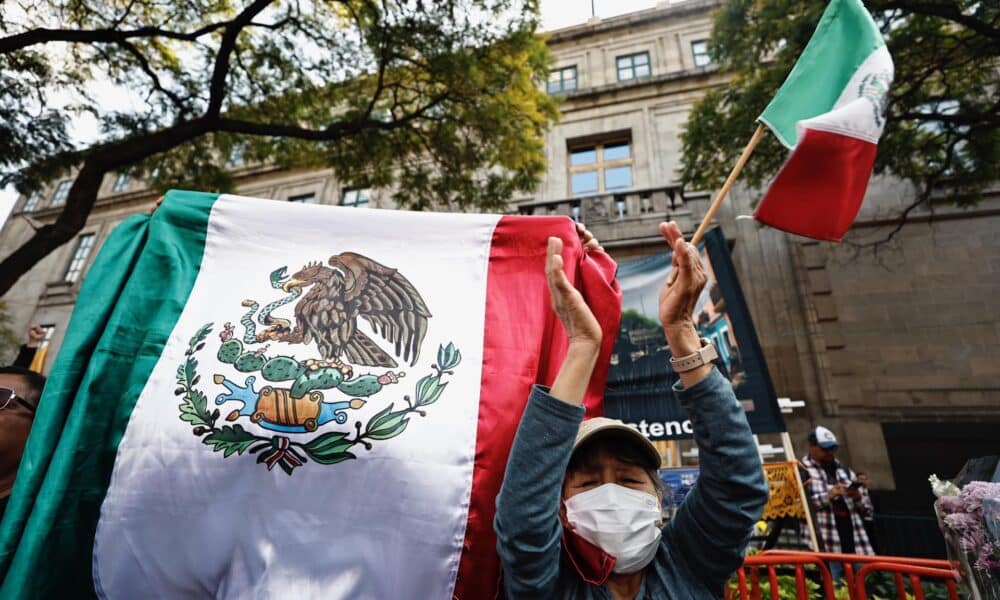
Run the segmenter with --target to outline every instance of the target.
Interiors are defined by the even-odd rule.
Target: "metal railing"
[[[771,550],[746,558],[742,567],[737,571],[734,584],[728,588],[726,597],[730,600],[761,600],[765,587],[761,570],[766,578],[766,590],[771,600],[779,600],[779,570],[786,574],[790,567],[793,571],[796,599],[801,600],[810,600],[808,581],[819,579],[819,587],[825,600],[835,600],[836,592],[828,563],[835,562],[843,564],[849,597],[853,600],[863,600],[867,598],[867,581],[872,574],[879,573],[891,574],[899,600],[907,600],[907,593],[904,576],[910,585],[910,593],[918,600],[924,600],[925,596],[923,588],[926,579],[936,580],[945,586],[950,600],[958,600],[957,586],[958,574],[948,561],[935,559],[775,550]],[[815,567],[809,574],[806,570],[806,566]],[[860,566],[855,574],[855,565]]]

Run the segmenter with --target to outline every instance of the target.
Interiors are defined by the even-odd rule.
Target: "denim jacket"
[[[742,563],[753,524],[760,519],[768,494],[759,456],[744,412],[735,396],[730,382],[714,368],[710,375],[685,391],[678,382],[673,391],[690,416],[699,450],[700,475],[673,519],[664,526],[659,549],[653,561],[646,567],[637,599],[720,598],[727,580]],[[517,432],[498,499],[494,525],[498,540],[497,545],[504,571],[504,585],[508,599],[611,599],[607,587],[586,583],[566,559],[561,548],[562,526],[559,518],[562,484],[584,409],[551,397],[543,387],[534,387]]]

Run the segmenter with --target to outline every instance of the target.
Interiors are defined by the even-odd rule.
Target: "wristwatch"
[[[671,357],[669,360],[671,366],[675,372],[680,373],[693,370],[703,365],[711,363],[715,359],[719,357],[715,345],[705,338],[700,338],[701,348],[696,352],[686,356],[678,358]]]

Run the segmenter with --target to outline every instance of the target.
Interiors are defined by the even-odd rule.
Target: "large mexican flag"
[[[819,239],[839,241],[850,227],[860,209],[875,160],[877,144],[885,123],[884,112],[894,72],[893,64],[880,31],[860,0],[831,0],[822,16],[812,37],[784,83],[759,118],[792,152],[755,211],[755,218],[767,225],[793,233]]]
[[[82,287],[65,341],[53,367],[0,532],[0,597],[176,598],[180,597],[493,598],[500,578],[491,523],[506,457],[531,384],[551,380],[565,350],[565,335],[549,308],[543,270],[547,235],[564,238],[569,275],[600,313],[608,358],[621,306],[610,258],[585,256],[568,218],[414,213],[293,204],[223,195],[171,191],[154,215],[128,218],[105,242]],[[600,413],[603,368],[592,380],[587,410]]]

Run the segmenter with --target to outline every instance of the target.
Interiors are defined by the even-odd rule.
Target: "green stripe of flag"
[[[46,385],[0,531],[0,598],[83,597],[94,593],[91,569],[95,529],[119,445],[133,408],[187,300],[201,264],[208,219],[217,194],[171,191],[153,216],[135,216],[120,224],[106,241],[81,288],[67,334]],[[51,577],[37,577],[46,571]]]
[[[831,0],[824,12],[812,37],[787,78],[759,119],[770,128],[786,147],[793,148],[797,143],[796,122],[831,111],[851,78],[870,54],[885,43],[867,8],[858,0]]]

